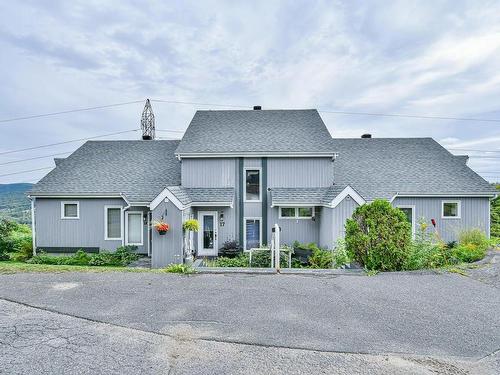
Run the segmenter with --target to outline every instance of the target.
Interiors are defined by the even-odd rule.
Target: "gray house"
[[[217,256],[219,248],[227,241],[236,241],[246,250],[270,242],[272,226],[276,223],[280,225],[282,243],[313,242],[331,249],[338,239],[344,236],[344,224],[357,206],[381,197],[405,211],[415,232],[417,220],[434,221],[442,238],[447,241],[455,240],[460,229],[478,227],[489,235],[489,201],[496,195],[489,184],[466,165],[467,157],[452,155],[431,138],[402,139],[398,138],[378,139],[367,136],[357,139],[333,139],[316,110],[256,110],[197,111],[181,140],[89,141],[65,159],[55,159],[56,167],[34,186],[31,192],[35,246],[48,252],[74,251],[81,248],[90,251],[113,250],[122,245],[138,245],[138,252],[150,255],[154,267],[183,262],[183,247],[192,246],[198,256]],[[191,218],[199,220],[202,229],[185,242],[182,227],[183,222]],[[170,225],[170,230],[163,236],[151,227],[153,220],[162,220]]]

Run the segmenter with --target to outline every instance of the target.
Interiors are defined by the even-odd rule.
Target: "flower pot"
[[[166,230],[158,230],[159,235],[164,235],[168,232]]]

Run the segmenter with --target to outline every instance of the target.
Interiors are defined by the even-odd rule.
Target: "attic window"
[[[79,219],[79,202],[77,201],[62,201],[61,204],[61,219]]]

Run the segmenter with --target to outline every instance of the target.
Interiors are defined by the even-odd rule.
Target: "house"
[[[415,232],[418,220],[435,221],[437,230],[445,241],[456,240],[460,229],[478,227],[489,235],[489,200],[496,195],[490,185],[466,165],[467,156],[454,156],[431,138],[393,138],[379,139],[366,135],[358,139],[333,139],[316,110],[261,110],[257,107],[253,110],[197,111],[181,140],[88,141],[66,159],[56,159],[56,167],[34,186],[31,192],[35,246],[48,252],[113,250],[122,245],[137,245],[140,253],[151,255],[154,268],[183,261],[184,236],[181,224],[190,217],[198,219],[202,229],[189,240],[198,256],[216,256],[225,241],[237,241],[246,250],[270,242],[272,226],[276,223],[281,227],[281,241],[290,244],[294,241],[313,242],[331,249],[344,234],[344,225],[357,206],[381,197],[405,211]],[[150,227],[153,220],[163,220],[171,226],[164,236]]]

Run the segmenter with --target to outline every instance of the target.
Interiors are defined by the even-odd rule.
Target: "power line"
[[[156,99],[152,99],[149,101],[154,102],[173,104],[194,105],[207,106],[220,107],[241,108],[246,109],[250,109],[253,107],[251,106],[233,105],[227,104],[205,103],[196,102],[178,101],[170,100]]]
[[[62,111],[33,115],[19,117],[4,119],[0,120],[0,123],[4,123],[16,121],[46,117],[78,112],[109,108],[114,107],[127,105],[131,104],[142,103],[144,100],[138,100],[136,101],[124,102],[98,106],[82,108],[66,110]]]
[[[184,130],[176,130],[160,129],[156,129],[156,131],[165,132],[183,133],[186,131]]]
[[[0,167],[2,165],[12,164],[27,161],[39,159],[47,158],[55,156],[64,155],[72,153],[73,152],[62,152],[64,153],[59,153],[48,155],[30,158],[22,159],[8,162],[0,163]]]
[[[480,122],[486,122],[490,123],[492,122],[496,123],[500,123],[500,119],[492,119],[470,118],[450,117],[444,116],[422,115],[398,114],[381,113],[367,112],[352,112],[342,111],[322,110],[318,109],[318,112],[330,114],[354,115],[371,116],[391,117],[424,119],[441,120],[469,121]]]
[[[494,159],[500,159],[500,156],[494,156],[478,155],[471,155],[473,156],[469,156],[469,158],[477,158]]]
[[[448,150],[457,151],[465,151],[482,152],[500,152],[500,150],[488,150],[470,149],[462,149],[456,148],[458,149],[452,148],[448,148]]]
[[[18,152],[31,150],[48,147],[64,144],[76,142],[80,141],[84,141],[98,138],[115,135],[127,133],[132,132],[136,132],[140,130],[138,129],[132,129],[134,130],[129,130],[112,133],[105,134],[91,137],[77,139],[66,141],[55,143],[38,146],[31,147],[27,148],[8,151],[0,152],[0,155],[2,155],[14,153]]]
[[[37,171],[51,169],[55,168],[53,167],[42,167],[44,168],[40,168],[34,169],[21,171],[12,173],[4,174],[0,175],[0,177],[8,176],[13,175],[25,173]]]

